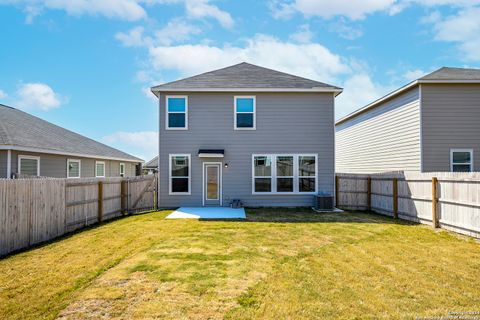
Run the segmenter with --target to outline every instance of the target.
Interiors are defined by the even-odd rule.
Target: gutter
[[[84,154],[79,153],[63,152],[54,150],[37,148],[29,147],[23,147],[11,145],[0,145],[0,150],[6,150],[10,153],[12,150],[16,151],[20,151],[38,153],[53,154],[58,155],[62,155],[86,158],[96,159],[109,160],[129,162],[138,163],[143,163],[144,161],[140,159],[135,160],[131,159],[116,157],[111,157],[98,155]]]
[[[272,92],[299,93],[316,93],[320,92],[325,93],[334,93],[336,96],[343,92],[343,89],[339,88],[324,88],[320,87],[306,88],[170,88],[164,87],[160,88],[156,87],[152,87],[150,91],[158,97],[159,97],[161,92],[243,92],[247,93],[260,92]]]

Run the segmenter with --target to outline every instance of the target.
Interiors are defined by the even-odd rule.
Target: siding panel
[[[333,94],[256,94],[256,130],[248,131],[234,131],[234,93],[196,93],[189,95],[189,131],[174,131],[164,130],[165,120],[165,95],[160,96],[160,207],[197,206],[202,205],[202,165],[204,161],[222,161],[229,164],[229,168],[223,168],[223,205],[228,206],[232,199],[240,199],[248,206],[311,206],[313,199],[311,195],[252,195],[252,154],[261,153],[318,153],[318,190],[333,194],[334,168],[334,123]],[[191,196],[168,195],[168,155],[176,153],[190,153],[192,158]],[[201,149],[225,149],[225,159],[198,159],[197,152]]]
[[[450,149],[455,148],[466,148],[474,150],[474,167],[475,171],[480,171],[480,85],[451,85],[428,85],[422,84],[422,114],[423,136],[423,150],[424,172],[450,171]]]
[[[377,107],[341,124],[336,127],[336,171],[350,173],[364,173],[398,171],[420,171],[420,121],[419,92],[418,88],[414,88],[393,99],[387,101]]]

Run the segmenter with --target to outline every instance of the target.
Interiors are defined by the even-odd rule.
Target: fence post
[[[104,182],[100,181],[98,183],[98,222],[101,222],[103,218],[103,183]]]
[[[371,177],[368,177],[367,180],[367,208],[370,212],[372,210],[371,201]]]
[[[435,229],[439,227],[438,210],[437,206],[438,202],[437,192],[438,180],[436,177],[432,177],[432,225]]]
[[[338,209],[340,207],[339,194],[340,183],[340,178],[337,174],[335,177],[335,205]]]
[[[126,182],[127,181],[123,180],[121,182],[121,211],[122,215],[125,215],[126,211],[126,191],[125,193],[126,186]]]
[[[393,210],[394,218],[397,219],[398,217],[398,180],[395,176],[393,179]]]

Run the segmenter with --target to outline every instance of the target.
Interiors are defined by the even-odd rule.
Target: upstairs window
[[[234,107],[235,114],[234,123],[234,130],[255,130],[256,126],[256,105],[254,96],[237,96],[233,99],[235,100]]]
[[[40,157],[19,155],[18,159],[18,163],[19,173],[22,175],[35,176],[40,176]]]
[[[125,165],[124,163],[120,163],[120,177],[125,177]]]
[[[80,169],[81,171],[81,162],[80,160],[72,159],[68,159],[67,162],[67,178],[80,178],[81,174]]]
[[[105,162],[101,161],[96,161],[95,168],[95,173],[96,177],[105,177]]]
[[[188,130],[188,100],[186,96],[166,96],[166,130]]]
[[[452,149],[451,152],[451,171],[454,172],[472,172],[473,170],[473,150],[471,149]]]

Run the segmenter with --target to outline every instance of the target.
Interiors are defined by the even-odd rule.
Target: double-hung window
[[[101,161],[96,161],[95,164],[95,176],[98,177],[105,177],[105,162]]]
[[[121,163],[119,164],[120,168],[120,177],[125,177],[125,163]]]
[[[18,159],[18,163],[19,173],[23,175],[34,176],[40,176],[40,157],[33,156],[19,155]]]
[[[188,130],[188,100],[187,96],[166,96],[166,130]]]
[[[68,159],[67,162],[67,178],[80,178],[81,174],[81,161],[77,159]]]
[[[253,169],[252,190],[252,194],[313,194],[317,192],[317,156],[313,154],[259,154],[253,155],[252,164]]]
[[[256,105],[255,96],[234,96],[234,130],[255,130],[256,126]]]
[[[169,159],[169,194],[174,195],[190,195],[191,177],[191,167],[190,154],[170,154]]]
[[[472,172],[473,170],[473,150],[471,149],[451,149],[450,153],[451,162],[450,160],[451,171],[454,172]]]

